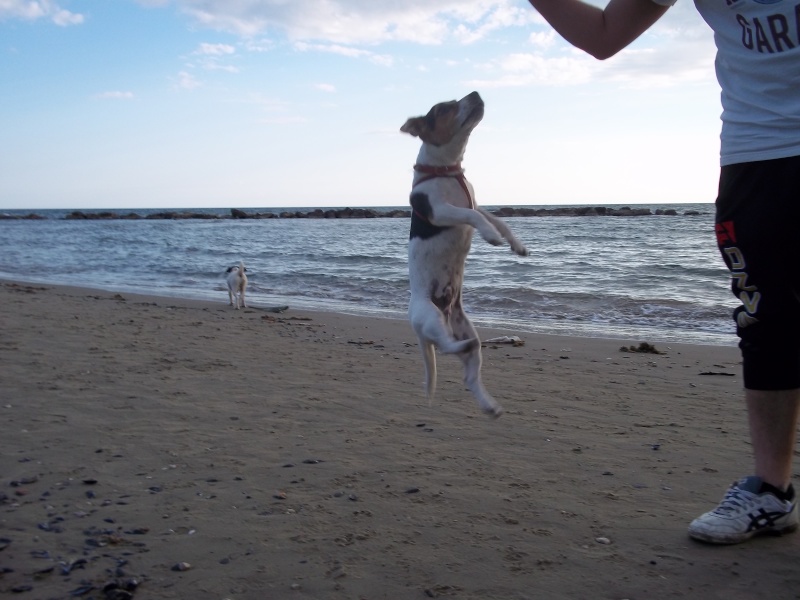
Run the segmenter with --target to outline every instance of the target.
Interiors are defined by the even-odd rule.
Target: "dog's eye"
[[[441,103],[431,108],[431,109],[424,118],[425,125],[430,130],[435,129],[437,119],[447,115],[457,108],[457,102],[453,101],[454,102]]]

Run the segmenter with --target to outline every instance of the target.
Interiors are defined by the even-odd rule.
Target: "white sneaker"
[[[782,500],[770,492],[761,492],[763,480],[754,476],[741,479],[732,485],[721,502],[715,509],[696,518],[689,526],[689,536],[697,540],[717,544],[736,544],[747,540],[756,535],[765,534],[779,535],[795,530],[798,526],[798,512],[793,487],[788,490],[791,500]]]

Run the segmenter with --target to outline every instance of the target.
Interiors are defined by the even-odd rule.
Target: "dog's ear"
[[[421,137],[423,133],[427,130],[426,121],[425,117],[414,117],[408,119],[404,125],[400,129],[401,132],[410,134],[415,137]]]

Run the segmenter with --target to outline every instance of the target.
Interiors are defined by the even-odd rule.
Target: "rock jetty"
[[[380,218],[410,218],[410,210],[404,209],[377,210],[370,208],[356,208],[316,209],[308,211],[252,212],[234,208],[230,210],[230,215],[211,212],[167,211],[139,214],[134,212],[120,213],[105,210],[95,211],[86,211],[76,210],[68,213],[62,218],[68,220],[135,220],[139,219],[154,220],[200,219],[207,220],[232,219],[349,219]],[[657,209],[624,207],[612,208],[598,206],[572,207],[565,206],[550,208],[520,207],[504,207],[489,209],[491,213],[501,217],[633,217],[658,215],[665,216],[696,216],[705,213],[695,210]],[[45,219],[49,217],[33,213],[22,215],[0,213],[0,220],[30,220]]]

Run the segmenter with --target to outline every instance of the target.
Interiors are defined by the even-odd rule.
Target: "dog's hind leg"
[[[478,341],[468,350],[458,354],[464,368],[464,383],[473,394],[483,412],[494,418],[499,417],[503,411],[501,406],[495,401],[482,384],[481,373],[482,360],[480,343],[477,332],[462,309],[454,310],[451,320],[451,324],[455,336],[462,339],[466,337]]]
[[[458,354],[464,366],[464,383],[472,393],[476,399],[482,411],[493,418],[499,417],[503,411],[502,407],[498,404],[483,386],[480,373],[481,363],[480,344],[474,351]]]
[[[420,339],[433,344],[444,354],[455,354],[468,351],[478,343],[477,337],[472,338],[454,337],[453,332],[448,326],[443,313],[430,301],[417,304],[410,309],[411,321],[412,326]]]

